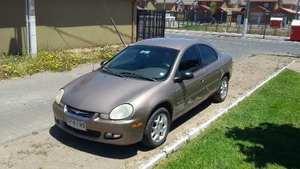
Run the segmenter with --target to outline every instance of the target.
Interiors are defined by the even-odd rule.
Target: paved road
[[[31,133],[37,131],[48,128],[53,125],[53,119],[51,107],[51,104],[54,100],[54,98],[59,88],[63,86],[73,79],[87,72],[92,70],[92,65],[83,65],[69,72],[57,73],[49,73],[49,72],[37,74],[30,77],[22,78],[24,79],[6,80],[0,81],[0,128],[0,144],[8,141]]]
[[[209,42],[215,46],[220,50],[229,54],[235,57],[247,56],[255,54],[286,54],[295,55],[300,57],[300,42],[291,42],[278,39],[279,40],[274,40],[252,39],[254,38],[248,39],[242,39],[239,37],[229,37],[213,35],[206,34],[200,33],[196,33],[193,31],[187,31],[184,33],[173,33],[167,32],[166,35],[168,37],[175,37],[192,38],[196,38],[204,40]]]
[[[0,81],[0,120],[1,118],[0,127],[0,143],[6,142],[33,132],[48,128],[53,124],[51,107],[51,103],[58,89],[68,82],[84,73],[92,70],[91,65],[84,65],[70,72],[58,73],[43,73],[22,79],[12,80]],[[181,37],[200,38],[209,41],[221,50],[230,54],[235,57],[239,57],[247,55],[262,53],[270,53],[281,54],[288,53],[300,56],[300,43],[296,43],[281,41],[271,41],[251,39],[243,39],[231,37],[221,37],[191,33],[183,34],[167,33],[167,37]]]

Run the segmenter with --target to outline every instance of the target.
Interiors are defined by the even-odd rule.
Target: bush
[[[13,77],[21,77],[27,75],[31,75],[39,72],[50,71],[57,72],[68,71],[74,68],[80,64],[89,63],[94,63],[111,58],[121,48],[118,46],[107,46],[99,48],[89,49],[70,50],[66,51],[62,50],[58,51],[40,51],[36,57],[24,56],[5,56],[7,55],[0,56],[0,79],[7,79]]]

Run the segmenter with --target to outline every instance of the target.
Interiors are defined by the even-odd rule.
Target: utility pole
[[[299,14],[300,10],[299,12],[300,8],[300,0],[298,0],[297,4],[296,13],[296,19],[300,19],[299,16]]]
[[[165,11],[166,9],[166,0],[164,0],[164,6],[163,7]]]
[[[28,54],[32,56],[36,56],[37,54],[37,41],[36,28],[36,24],[35,7],[35,0],[25,0],[26,2],[26,22],[27,40],[27,50]]]
[[[244,18],[244,29],[242,35],[242,37],[245,37],[246,33],[247,35],[248,27],[248,23],[250,11],[250,0],[247,0],[246,15]]]
[[[30,47],[29,43],[30,45],[30,40],[28,34],[29,30],[29,26],[28,11],[28,2],[29,1],[25,0],[25,11],[26,25],[26,54],[29,55],[30,55],[30,49],[29,45]]]

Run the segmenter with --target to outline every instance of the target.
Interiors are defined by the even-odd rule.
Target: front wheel
[[[226,76],[224,76],[221,81],[220,86],[218,90],[213,96],[213,101],[218,103],[222,102],[226,99],[228,92],[229,82],[229,78]]]
[[[170,117],[169,113],[167,109],[162,107],[162,108],[157,109],[150,117],[148,121],[145,129],[143,141],[143,145],[144,145],[149,148],[155,148],[159,146],[165,142],[170,128]]]

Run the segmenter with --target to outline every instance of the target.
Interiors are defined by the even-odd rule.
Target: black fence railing
[[[137,10],[137,26],[136,41],[143,40],[141,39],[146,39],[158,37],[164,37],[165,35],[165,22],[166,24],[165,17],[166,19],[165,15],[166,13],[165,11],[161,11],[143,10]]]
[[[244,18],[243,14],[231,14],[229,15],[225,13],[219,13],[215,15],[208,14],[197,12],[189,11],[191,12],[171,12],[166,14],[166,28],[173,29],[183,29],[200,31],[217,32],[242,33],[244,28]],[[291,19],[291,16],[286,15],[282,15],[278,16],[274,14],[270,13],[266,13],[259,15],[250,15],[249,20],[248,29],[248,33],[253,34],[266,35],[285,36],[289,36]],[[279,27],[275,28],[270,25],[270,21],[271,17],[278,17],[282,18],[282,23]]]

